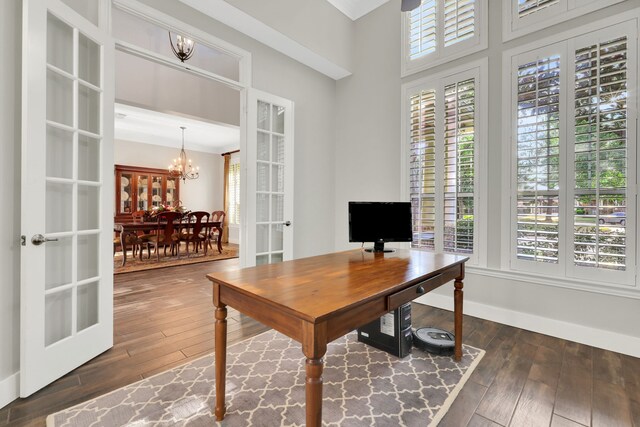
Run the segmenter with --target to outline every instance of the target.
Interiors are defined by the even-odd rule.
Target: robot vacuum
[[[454,353],[455,339],[454,334],[444,330],[433,327],[422,327],[413,331],[413,346],[427,352],[440,355],[448,355]]]

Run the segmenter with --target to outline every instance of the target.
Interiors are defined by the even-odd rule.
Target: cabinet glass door
[[[154,207],[159,207],[162,203],[163,199],[162,188],[162,184],[163,176],[152,176],[151,187],[151,205]]]
[[[167,180],[166,199],[166,203],[173,206],[174,206],[180,203],[177,197],[177,192],[176,190],[177,186],[177,182],[176,178],[168,178]]]
[[[148,184],[149,180],[148,176],[144,175],[138,175],[137,192],[137,210],[149,210],[148,199]]]
[[[133,186],[133,178],[132,174],[122,173],[120,179],[120,206],[119,213],[132,213],[132,206],[133,194],[132,190]]]

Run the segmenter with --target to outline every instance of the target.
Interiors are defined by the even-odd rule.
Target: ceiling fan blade
[[[421,5],[421,0],[402,0],[401,7],[401,11],[405,12],[410,11],[416,8]]]

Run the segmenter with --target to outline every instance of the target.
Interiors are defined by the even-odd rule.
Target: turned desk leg
[[[454,294],[454,317],[455,327],[454,325],[455,342],[454,357],[456,361],[460,361],[462,357],[462,343],[463,309],[463,294],[464,264],[462,264],[460,276],[455,279],[454,286],[455,287]]]
[[[225,305],[221,303],[214,298],[214,304],[216,304],[215,317],[215,376],[216,398],[215,415],[217,421],[222,421],[225,415],[226,410],[225,403],[226,360],[227,332],[227,310]]]
[[[306,427],[320,427],[322,424],[322,392],[323,382],[322,375],[324,362],[323,357],[326,352],[327,345],[326,328],[326,324],[316,325],[309,323],[303,323],[303,338],[302,342],[303,352],[307,358],[305,366],[306,376],[305,399],[306,397]]]

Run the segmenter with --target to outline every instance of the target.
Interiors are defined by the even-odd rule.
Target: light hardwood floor
[[[465,343],[485,349],[487,353],[443,420],[440,426],[550,426],[554,427],[585,426],[627,426],[640,427],[640,359],[630,357],[471,317],[464,316]],[[46,415],[212,352],[214,343],[211,287],[204,275],[209,272],[237,268],[237,259],[118,275],[115,279],[114,317],[115,343],[114,347],[30,397],[18,400],[0,410],[0,426],[43,426]],[[229,345],[266,330],[264,326],[230,308],[228,316]],[[413,326],[434,325],[453,330],[453,314],[446,311],[413,304]]]

